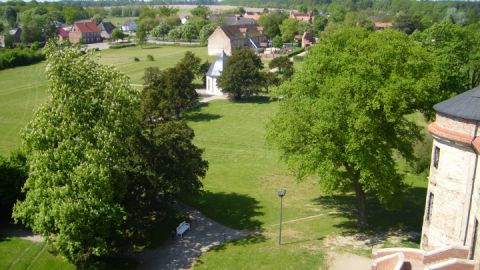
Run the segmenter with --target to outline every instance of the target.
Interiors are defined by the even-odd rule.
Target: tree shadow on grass
[[[263,223],[257,219],[260,216],[264,215],[259,204],[258,200],[247,195],[235,193],[226,193],[222,192],[218,193],[214,193],[209,191],[203,191],[201,195],[193,199],[191,198],[183,198],[185,201],[199,210],[205,215],[233,229],[248,230],[260,230],[261,226]]]
[[[267,104],[271,102],[272,101],[269,96],[258,95],[256,96],[252,96],[240,99],[241,100],[233,100],[234,102],[239,103],[246,103],[263,104]]]
[[[221,115],[202,112],[202,108],[208,106],[208,103],[202,102],[200,103],[199,103],[194,107],[190,109],[185,113],[184,118],[187,121],[198,122],[207,121],[211,121],[216,120],[222,117]]]
[[[426,194],[426,188],[420,187],[409,187],[404,191],[403,202],[399,208],[394,210],[389,210],[383,207],[377,199],[370,196],[367,200],[367,215],[368,227],[359,227],[356,221],[355,197],[354,194],[345,194],[328,196],[324,196],[314,199],[314,202],[326,208],[336,211],[330,215],[344,218],[346,220],[334,226],[345,229],[347,233],[372,232],[385,232],[393,230],[403,230],[407,231],[420,232],[422,227],[423,218]]]

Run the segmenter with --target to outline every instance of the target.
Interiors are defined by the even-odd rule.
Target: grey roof
[[[226,62],[227,56],[223,50],[219,57],[212,63],[206,75],[210,77],[217,77],[221,75],[221,71],[222,72]]]
[[[98,25],[98,26],[102,31],[106,31],[107,33],[111,34],[116,27],[110,22],[103,22]]]
[[[475,120],[480,121],[480,87],[475,87],[477,88],[472,89],[440,103],[436,104],[434,108],[437,112],[451,116],[471,120]]]
[[[255,24],[257,23],[254,19],[241,17],[240,16],[228,15],[223,16],[219,15],[209,15],[208,19],[213,22],[222,22],[223,25],[238,25],[251,24]]]

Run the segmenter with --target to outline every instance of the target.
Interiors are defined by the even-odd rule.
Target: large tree
[[[116,251],[114,243],[125,220],[128,216],[121,204],[127,190],[127,178],[122,176],[122,171],[128,155],[128,147],[125,143],[129,137],[135,122],[134,114],[138,98],[136,91],[130,87],[128,78],[114,69],[97,64],[89,54],[85,55],[76,48],[61,48],[49,42],[45,50],[47,55],[46,74],[48,81],[49,98],[39,110],[23,132],[22,137],[26,148],[30,172],[24,188],[26,195],[25,200],[17,203],[14,208],[14,218],[31,228],[36,233],[43,235],[48,241],[71,261],[78,263],[83,263],[96,256],[102,256]]]
[[[437,88],[438,80],[434,71],[432,56],[405,34],[389,30],[373,33],[361,28],[341,28],[325,36],[322,42],[311,48],[301,71],[294,75],[291,80],[281,86],[275,91],[275,95],[283,97],[279,111],[272,121],[269,131],[269,140],[278,146],[290,169],[300,178],[313,174],[318,174],[320,185],[325,192],[333,192],[337,190],[351,190],[355,192],[359,224],[366,224],[366,206],[367,194],[377,197],[381,203],[388,207],[393,206],[403,188],[402,176],[396,171],[396,163],[393,156],[396,152],[408,159],[413,158],[412,144],[420,137],[420,128],[404,117],[422,108]]]
[[[294,71],[293,63],[288,57],[284,56],[280,57],[278,57],[273,59],[269,64],[269,68],[272,69],[277,69],[277,73],[281,75],[282,75],[283,79],[284,80],[288,79],[293,75]]]
[[[259,24],[263,27],[264,27],[264,32],[269,38],[273,38],[277,36],[280,36],[281,34],[279,26],[284,20],[288,18],[288,14],[285,14],[287,13],[280,11],[276,10],[261,16],[259,20]]]
[[[140,116],[144,121],[152,123],[160,119],[172,118],[180,119],[181,113],[194,105],[198,102],[198,95],[195,90],[193,83],[196,74],[199,70],[201,65],[201,59],[197,57],[191,52],[187,52],[180,62],[172,68],[168,68],[164,70],[160,70],[156,67],[147,68],[144,75],[145,87],[143,93],[143,100],[140,111]]]
[[[244,49],[235,50],[231,57],[227,58],[226,64],[222,73],[217,80],[218,85],[221,87],[223,92],[227,93],[235,99],[238,100],[242,98],[242,96],[248,96],[259,91],[262,85],[263,79],[261,72],[263,65],[261,59],[249,48],[242,48]]]
[[[423,32],[416,32],[413,37],[421,43],[424,48],[436,56],[435,63],[437,73],[441,80],[441,84],[440,91],[432,103],[435,103],[480,85],[480,30],[478,26],[461,27],[448,21],[444,21],[434,25]]]

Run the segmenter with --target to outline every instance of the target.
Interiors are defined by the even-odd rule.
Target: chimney
[[[264,28],[260,26],[257,26],[257,29],[262,35],[263,33]]]
[[[241,16],[242,15],[236,14],[235,15],[236,21],[239,21]]]

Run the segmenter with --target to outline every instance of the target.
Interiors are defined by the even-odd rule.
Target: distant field
[[[113,23],[115,26],[119,27],[128,20],[136,20],[139,18],[137,17],[115,17],[109,16],[105,18],[104,21]]]
[[[44,74],[45,63],[39,63],[31,66],[13,68],[0,71],[0,155],[5,155],[20,145],[20,131],[32,117],[35,109],[46,100],[46,91],[47,83]],[[142,49],[139,47],[132,47],[120,49],[112,49],[99,52],[100,62],[103,64],[112,65],[127,75],[131,78],[131,83],[137,84],[141,84],[144,68],[152,66],[156,66],[162,69],[175,65],[183,56],[186,51],[191,51],[203,59],[207,59],[207,51],[206,47],[181,47],[165,46],[165,47],[150,49]],[[149,54],[155,57],[155,61],[148,61],[145,57]],[[137,63],[132,58],[137,57],[141,60]]]

